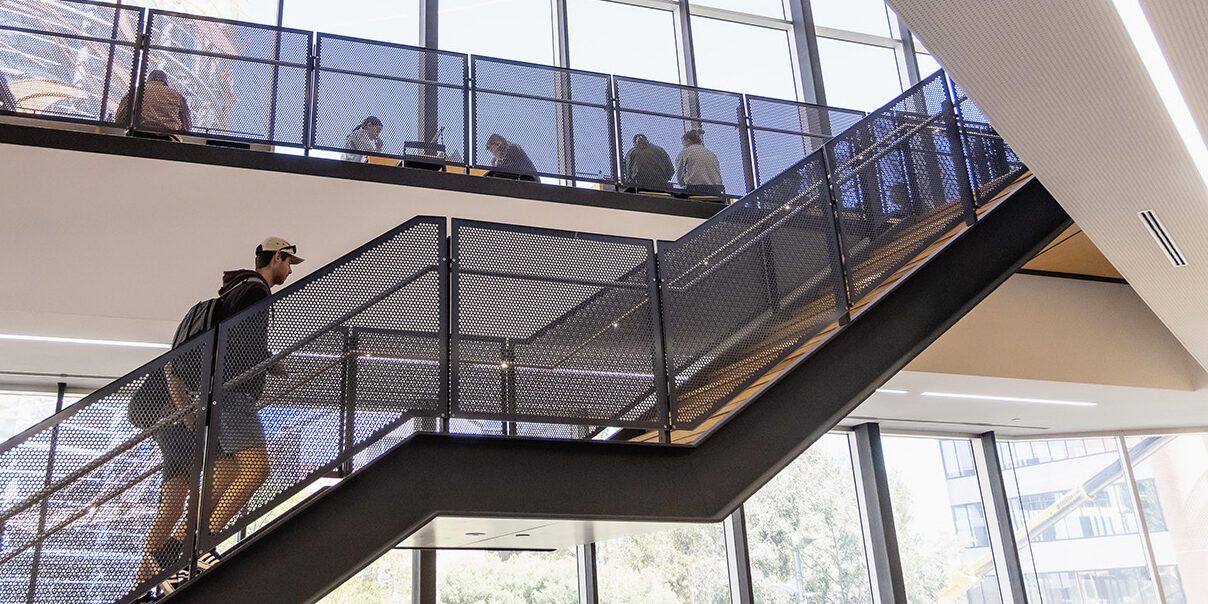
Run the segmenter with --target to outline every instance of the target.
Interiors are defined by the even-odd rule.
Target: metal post
[[[1138,525],[1138,531],[1141,537],[1147,561],[1159,602],[1165,604],[1167,600],[1152,542],[1144,507],[1134,473],[1134,468],[1125,437],[1117,436],[1117,445],[1121,456],[1124,475],[1133,503]]]
[[[434,49],[439,49],[439,0],[420,0],[419,5],[420,14],[419,23],[419,44],[425,48]]]
[[[747,103],[746,97],[744,94],[737,110],[737,115],[740,131],[740,138],[746,193],[753,191],[756,187],[754,149],[751,128],[751,120],[746,111]]]
[[[450,242],[448,236],[441,236],[442,248],[438,259],[439,285],[439,308],[438,315],[439,345],[439,359],[440,373],[438,391],[438,403],[440,418],[438,431],[448,432],[451,415],[450,376],[451,341],[450,334],[451,285],[450,281],[451,265]]]
[[[648,294],[650,301],[651,317],[655,332],[655,347],[653,363],[657,411],[661,427],[659,431],[660,443],[669,444],[674,422],[672,406],[674,398],[674,387],[673,380],[669,379],[666,351],[666,339],[662,295],[662,284],[657,253],[652,243],[647,261],[648,273],[650,277]]]
[[[599,592],[597,566],[597,547],[595,542],[576,546],[578,573],[578,588],[579,604],[599,604]]]
[[[744,509],[740,505],[723,523],[724,535],[726,548],[731,604],[753,604],[754,600],[750,559]]]
[[[506,338],[500,350],[501,366],[501,408],[504,419],[503,430],[504,435],[516,435],[516,422],[511,420],[516,410],[516,384],[515,351],[514,344],[510,338]]]
[[[102,122],[107,121],[106,116],[106,112],[109,96],[109,89],[111,82],[116,45],[112,41],[109,45],[107,64],[105,76],[103,80],[101,99],[98,118]],[[114,16],[111,31],[111,40],[116,40],[120,19],[123,12],[123,8],[113,8]],[[137,48],[133,53],[137,58]],[[131,74],[133,78],[133,70]]]
[[[803,95],[803,102],[826,105],[826,97],[819,57],[816,31],[812,9],[811,0],[789,0],[790,15],[793,25],[793,39],[798,59],[799,74]]]
[[[317,95],[316,91],[318,76],[317,71],[319,67],[319,53],[321,45],[318,40],[312,39],[308,49],[303,131],[304,145],[308,153],[315,143],[315,124],[317,120]]]
[[[837,278],[833,279],[836,289],[836,299],[843,304],[843,312],[838,319],[839,325],[846,325],[850,320],[850,315],[852,307],[852,288],[850,284],[844,248],[842,222],[844,218],[841,212],[839,202],[839,193],[833,185],[832,171],[833,159],[833,147],[828,143],[824,148],[823,156],[824,166],[824,176],[827,180],[825,189],[827,196],[826,202],[832,215],[834,235],[830,252],[833,260],[832,270]]]
[[[990,535],[990,541],[1003,600],[1023,604],[1028,602],[1026,583],[1018,550],[1002,468],[998,453],[998,443],[994,432],[985,432],[978,440],[979,446],[974,448],[974,457]]]
[[[435,142],[439,132],[439,86],[424,83],[420,85],[422,98],[420,109],[419,129],[418,136],[422,142]],[[438,42],[439,0],[420,0],[419,43],[425,48],[435,50],[439,48]],[[434,53],[424,53],[419,66],[420,71],[419,78],[423,82],[439,81],[439,57]]]
[[[921,74],[919,69],[913,36],[904,20],[898,15],[897,20],[901,37],[902,45],[903,59],[910,86],[913,86],[921,81]]]
[[[344,328],[344,345],[343,349],[344,359],[341,379],[343,387],[341,422],[341,439],[340,456],[355,445],[356,404],[358,387],[358,366],[359,332],[352,328]],[[339,470],[342,476],[347,476],[353,472],[353,461],[351,456],[340,465]]]
[[[211,349],[203,364],[201,402],[205,406],[200,429],[195,431],[197,441],[194,453],[195,476],[198,480],[195,490],[193,529],[190,533],[188,546],[193,551],[192,568],[196,568],[198,556],[215,546],[209,529],[210,517],[214,511],[213,490],[214,483],[213,464],[219,453],[220,430],[213,429],[217,420],[213,406],[222,403],[225,393],[222,368],[225,363],[226,348],[224,344],[227,331],[226,324],[220,323],[211,336]]]
[[[947,135],[955,170],[955,174],[965,212],[965,220],[968,225],[974,225],[977,220],[976,205],[964,148],[963,138],[960,133],[959,124],[951,100],[945,100],[943,104],[945,130]]]
[[[863,496],[861,502],[865,513],[867,550],[871,557],[875,601],[879,604],[906,604],[907,600],[901,563],[893,516],[879,425],[874,423],[865,423],[855,427],[854,432],[860,479],[857,483]]]
[[[678,16],[678,25],[680,37],[680,57],[682,72],[682,83],[692,86],[698,86],[691,23],[691,13],[689,0],[678,0],[678,8],[676,12]]]
[[[412,578],[413,604],[436,604],[437,600],[437,551],[429,549],[418,549],[413,551]]]
[[[132,88],[135,93],[131,101],[129,122],[126,126],[130,130],[134,130],[139,126],[141,121],[140,117],[145,88],[145,78],[148,70],[149,58],[149,48],[150,34],[153,23],[154,11],[147,11],[147,32],[139,34],[136,48],[142,57],[138,74]]]
[[[267,140],[271,145],[275,140],[276,104],[277,104],[279,80],[279,65],[281,50],[281,29],[274,30],[274,63],[272,69],[272,76],[270,81],[268,94],[269,98],[269,114],[267,118]],[[308,36],[308,54],[310,54],[310,45],[313,41],[313,36]]]
[[[32,604],[36,601],[37,584],[40,567],[43,539],[39,539],[34,546],[30,571],[29,587],[27,593],[27,603]],[[52,428],[47,456],[47,464],[43,488],[48,488],[52,480],[56,454],[59,425],[55,424]],[[38,521],[37,536],[41,537],[46,528],[46,522],[50,492],[41,500]],[[66,382],[58,382],[57,387],[55,413],[62,411],[65,398]]]

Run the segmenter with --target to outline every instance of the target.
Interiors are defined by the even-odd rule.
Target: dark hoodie
[[[270,356],[267,346],[269,308],[261,311],[244,317],[228,331],[227,347],[222,375],[224,380],[231,380]],[[222,285],[218,293],[222,300],[221,316],[227,319],[272,294],[269,285],[257,271],[244,269],[224,272]],[[264,371],[233,388],[230,391],[248,394],[254,399],[259,399],[263,390]]]

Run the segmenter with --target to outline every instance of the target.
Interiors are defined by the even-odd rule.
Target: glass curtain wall
[[[339,2],[328,0],[289,0],[283,4],[282,25],[287,27],[409,45],[419,45],[419,0],[346,0]]]
[[[441,604],[477,604],[487,602],[496,602],[502,604],[576,604],[578,600],[575,550],[571,548],[545,552],[517,551],[440,551],[437,555],[437,601]]]
[[[673,83],[680,83],[680,69],[677,45],[675,13],[669,9],[650,8],[603,0],[567,0],[570,67],[578,69]]]
[[[643,604],[653,602],[664,604],[728,604],[730,600],[723,529],[720,525],[695,525],[633,537],[609,540],[597,544],[597,563],[600,595],[599,600],[602,604]]]

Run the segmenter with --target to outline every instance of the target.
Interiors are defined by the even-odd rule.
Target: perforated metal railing
[[[347,476],[421,430],[524,437],[594,439],[631,427],[671,440],[750,400],[751,387],[815,338],[851,319],[852,310],[906,263],[965,222],[975,220],[968,147],[945,75],[938,72],[673,243],[650,241],[453,219],[449,238],[446,218],[416,217],[0,446],[0,593],[5,601],[74,602],[130,601],[157,581],[184,568],[199,573],[199,554],[229,542],[327,477]]]
[[[980,109],[965,93],[957,83],[951,82],[952,92],[966,156],[970,179],[976,202],[980,204],[993,198],[1026,171],[1026,167],[1015,153],[996,132]]]
[[[864,116],[864,112],[748,95],[746,99],[747,114],[751,124],[751,143],[756,184],[761,185],[800,161],[801,157],[817,151],[834,134],[844,131]]]

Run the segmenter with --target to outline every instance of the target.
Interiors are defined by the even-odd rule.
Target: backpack
[[[128,421],[136,427],[144,430],[148,429],[176,410],[172,402],[164,370],[151,372],[130,399],[127,411]],[[201,301],[191,307],[178,326],[172,342],[172,348],[177,348],[189,339],[214,327],[223,319],[222,304],[224,297],[239,289],[245,284],[252,281],[260,281],[255,277],[248,277],[221,296]],[[174,373],[191,391],[196,392],[200,386],[200,368],[198,363],[176,369]]]

